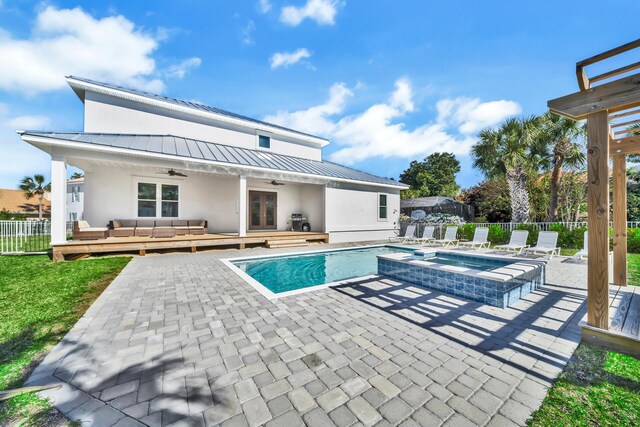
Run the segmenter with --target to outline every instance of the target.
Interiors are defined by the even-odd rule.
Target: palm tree
[[[542,117],[539,144],[540,142],[539,152],[543,154],[541,160],[541,166],[545,169],[551,171],[550,182],[550,202],[548,210],[548,221],[556,222],[558,214],[558,197],[559,187],[563,174],[563,167],[579,168],[585,164],[586,158],[583,142],[583,138],[586,132],[584,126],[576,121],[547,111]]]
[[[26,176],[21,180],[19,187],[23,192],[26,199],[30,199],[34,197],[38,197],[38,206],[39,220],[42,220],[43,214],[43,199],[45,192],[51,192],[51,183],[44,184],[45,180],[44,175],[36,174],[32,177]]]
[[[531,172],[537,170],[540,160],[538,138],[541,118],[534,116],[530,117],[519,119],[513,118],[505,120],[497,129],[484,129],[479,134],[479,141],[472,147],[471,152],[474,167],[480,170],[490,179],[504,176],[507,181],[511,202],[513,222],[529,222],[529,196],[527,185]]]

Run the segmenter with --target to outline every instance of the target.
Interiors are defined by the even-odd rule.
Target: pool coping
[[[352,282],[370,278],[377,277],[377,274],[355,277],[319,285],[311,286],[289,291],[279,293],[275,293],[236,266],[234,262],[245,260],[256,260],[268,258],[284,258],[294,256],[322,253],[335,252],[358,249],[363,249],[381,247],[394,247],[406,249],[419,249],[414,246],[389,243],[390,244],[382,243],[378,244],[359,246],[352,246],[341,248],[306,251],[291,252],[279,254],[275,254],[226,258],[219,260],[231,270],[267,299],[272,300],[314,291]]]

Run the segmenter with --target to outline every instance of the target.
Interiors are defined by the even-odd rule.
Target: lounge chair
[[[107,238],[108,231],[108,227],[91,227],[87,221],[79,221],[73,221],[73,240],[94,240],[103,239]]]
[[[155,224],[155,220],[137,220],[136,224],[135,233],[135,237],[152,237],[153,231]]]
[[[526,243],[528,238],[529,230],[514,230],[511,234],[509,243],[495,246],[496,250],[513,251],[518,254],[522,253],[523,250],[529,246]]]
[[[109,231],[109,237],[130,237],[135,235],[136,220],[126,220],[118,219],[110,222]]]
[[[405,243],[409,241],[414,238],[416,229],[416,224],[409,224],[405,230],[405,234],[401,236],[391,237],[389,239],[390,242],[394,242]]]
[[[581,260],[585,257],[588,256],[588,231],[585,231],[584,233],[583,248],[572,257],[576,260]]]
[[[434,240],[435,240],[434,234],[435,232],[435,226],[425,226],[423,230],[422,235],[421,237],[417,237],[413,239],[412,240],[423,245],[424,245]]]
[[[476,227],[472,241],[467,241],[459,242],[457,246],[462,246],[474,248],[477,250],[484,247],[489,247],[489,243],[488,238],[489,228],[485,227]]]
[[[458,241],[457,237],[458,227],[456,226],[448,226],[445,232],[445,235],[443,239],[437,239],[433,240],[433,243],[443,245],[444,247],[457,245]]]
[[[194,235],[204,235],[207,227],[207,221],[203,220],[188,220],[188,226],[189,234]]]
[[[559,255],[560,253],[560,247],[557,248],[558,232],[552,231],[543,231],[539,233],[537,242],[535,246],[526,248],[525,247],[524,252],[533,254],[542,253],[549,255],[550,259],[552,258],[554,254]]]

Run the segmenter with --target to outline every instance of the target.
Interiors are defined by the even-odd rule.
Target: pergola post
[[[247,182],[246,177],[241,175],[238,182],[239,186],[238,187],[239,194],[238,203],[238,212],[239,216],[238,221],[238,231],[239,237],[245,237],[247,229]]]
[[[587,298],[588,310],[588,324],[601,329],[607,330],[609,325],[609,226],[609,160],[609,128],[607,111],[603,110],[592,114],[587,117],[587,132],[588,136],[587,145],[588,205],[588,294]]]
[[[627,286],[627,185],[626,162],[626,154],[613,155],[613,225],[613,283],[617,285]]]
[[[66,232],[66,180],[67,176],[66,161],[63,156],[51,155],[51,245],[65,243],[67,239]]]

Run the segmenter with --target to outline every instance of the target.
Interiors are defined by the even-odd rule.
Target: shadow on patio
[[[334,290],[432,332],[462,348],[466,348],[468,353],[475,351],[479,352],[483,361],[515,376],[528,373],[546,384],[552,382],[568,361],[575,346],[580,340],[578,321],[584,315],[586,298],[578,294],[558,291],[545,287],[530,294],[511,307],[503,309],[469,301],[383,276],[371,279],[351,282],[333,287]]]

